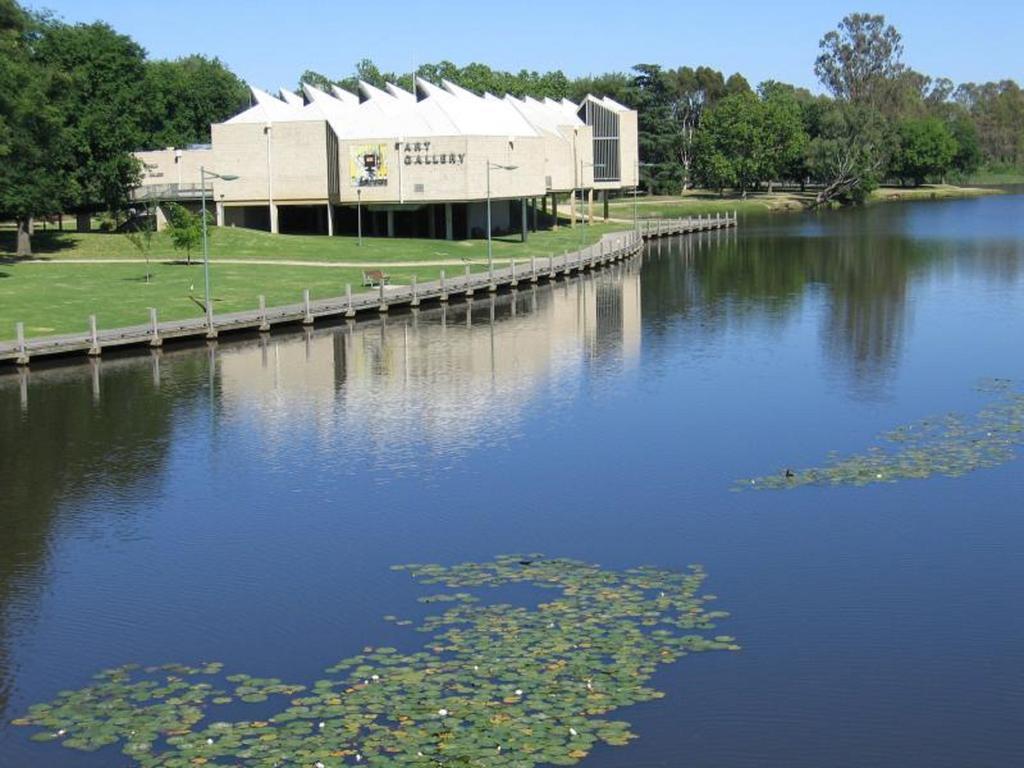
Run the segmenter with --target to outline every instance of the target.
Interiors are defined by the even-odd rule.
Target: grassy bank
[[[703,190],[689,190],[678,196],[655,196],[640,198],[637,204],[638,213],[641,218],[666,218],[716,214],[736,211],[740,214],[760,214],[789,213],[803,211],[814,201],[814,192],[785,191],[748,193],[746,197],[730,194],[723,196]],[[870,196],[871,202],[914,200],[967,198],[999,193],[998,190],[950,185],[924,185],[915,188],[883,187],[876,190]],[[610,215],[616,219],[631,220],[634,212],[633,200],[623,198],[610,203]]]
[[[814,195],[790,191],[769,193],[765,192],[749,193],[746,198],[729,194],[721,196],[716,193],[703,190],[688,190],[680,195],[640,197],[637,204],[638,214],[641,218],[668,218],[731,213],[735,211],[741,214],[788,212],[803,210]],[[617,219],[632,220],[634,209],[633,199],[621,198],[609,204],[610,215]]]
[[[872,202],[932,200],[971,198],[1002,193],[998,190],[988,188],[935,184],[916,187],[881,187],[873,191],[868,199]]]
[[[179,258],[162,235],[155,237],[149,270],[152,279],[146,282],[147,264],[136,261],[142,256],[122,235],[100,234],[40,233],[36,258],[26,261],[0,255],[0,339],[14,338],[15,322],[24,321],[28,337],[86,330],[88,316],[95,313],[101,327],[110,328],[147,322],[149,307],[157,307],[162,320],[203,316],[203,264],[188,265],[172,260]],[[303,289],[309,289],[314,299],[343,295],[346,283],[361,291],[363,266],[330,266],[336,262],[356,261],[375,264],[385,269],[394,284],[409,283],[414,275],[421,281],[436,279],[442,267],[451,275],[469,266],[475,271],[486,270],[486,242],[479,240],[461,242],[367,239],[360,248],[354,238],[294,237],[239,230],[217,230],[212,241],[211,275],[216,313],[255,308],[260,293],[266,296],[269,306],[300,302]],[[556,231],[532,233],[525,244],[512,237],[494,240],[495,261],[526,260],[577,248],[580,241],[580,230],[565,228]],[[623,230],[621,223],[586,227],[587,242],[595,242],[605,232]],[[0,235],[0,253],[13,247],[11,239]],[[248,264],[217,263],[217,258],[251,260]],[[417,264],[418,262],[454,261],[451,266]],[[283,263],[296,260],[311,262],[308,266]]]

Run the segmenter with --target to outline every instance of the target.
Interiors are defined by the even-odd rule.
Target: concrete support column
[[[604,221],[608,221],[609,217],[609,195],[607,190],[603,190],[601,194],[602,198],[603,208],[603,217]]]
[[[219,228],[224,226],[225,219],[224,202],[218,202],[215,204],[216,216],[216,224]],[[159,214],[158,216],[158,223],[159,221]],[[159,231],[159,224],[158,229]]]
[[[395,229],[394,226],[394,210],[387,210],[387,235],[389,238],[393,238]]]
[[[521,242],[527,242],[528,234],[527,199],[522,197],[520,206],[521,210]]]
[[[445,240],[453,240],[453,212],[451,203],[445,203],[444,207],[445,209]]]
[[[587,190],[587,224],[593,224],[594,216],[594,190],[592,188]]]
[[[279,234],[279,227],[278,206],[272,203],[269,205],[270,221],[270,231],[274,234]]]
[[[327,232],[328,236],[334,236],[334,206],[329,202],[326,207],[326,214]]]
[[[575,188],[569,198],[569,209],[570,227],[575,229],[576,223],[576,191]]]

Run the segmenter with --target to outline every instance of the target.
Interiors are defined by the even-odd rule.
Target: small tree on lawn
[[[150,282],[151,277],[150,266],[150,254],[154,229],[154,223],[155,214],[153,206],[147,204],[146,208],[147,216],[135,218],[134,227],[130,224],[125,233],[129,241],[146,258],[146,283]]]
[[[168,203],[166,207],[167,211],[167,231],[175,250],[185,250],[187,264],[191,265],[191,250],[200,246],[202,237],[202,221],[200,215],[194,214],[184,207],[176,203]]]

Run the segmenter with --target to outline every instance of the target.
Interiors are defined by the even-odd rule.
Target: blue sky
[[[488,3],[459,0],[425,3],[400,0],[355,3],[343,0],[175,0],[164,2],[129,0],[23,0],[28,6],[50,9],[69,21],[103,20],[135,38],[155,57],[174,57],[196,52],[219,57],[250,83],[268,88],[293,85],[307,67],[334,76],[348,75],[359,58],[373,58],[384,70],[411,71],[417,63],[447,59],[463,64],[478,60],[500,69],[561,69],[571,76],[627,69],[638,61],[672,66],[706,64],[729,73],[740,71],[754,84],[769,77],[817,89],[812,69],[819,38],[853,10],[883,13],[904,35],[905,61],[920,71],[960,82],[1012,78],[1024,83],[1024,2],[981,0],[974,3],[907,0],[866,7],[831,0],[767,2],[691,3],[674,0]]]

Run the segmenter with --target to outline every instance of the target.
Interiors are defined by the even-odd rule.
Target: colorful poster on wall
[[[350,175],[352,187],[371,187],[386,186],[388,178],[388,166],[385,153],[386,146],[382,144],[365,144],[350,147]]]

